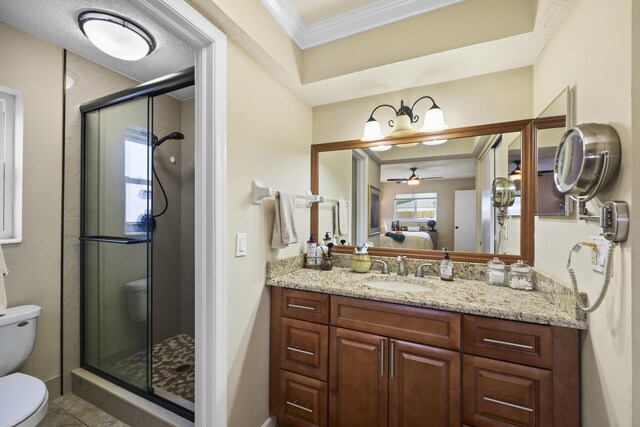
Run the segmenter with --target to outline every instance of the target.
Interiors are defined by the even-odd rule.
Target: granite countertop
[[[451,282],[441,280],[433,275],[418,279],[412,276],[399,277],[394,273],[383,275],[378,272],[370,272],[363,274],[355,273],[350,268],[334,268],[330,271],[322,271],[315,269],[300,269],[268,279],[266,285],[353,297],[428,308],[543,324],[582,329],[587,329],[587,320],[583,312],[575,310],[575,305],[568,299],[571,295],[538,291],[520,291],[505,287],[491,286],[482,281],[458,278]],[[400,281],[425,285],[430,290],[423,292],[404,292],[379,289],[367,286],[367,281]]]

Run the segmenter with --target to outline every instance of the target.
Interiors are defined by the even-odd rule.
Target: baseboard
[[[277,427],[277,422],[275,417],[270,417],[262,423],[261,427]]]
[[[61,377],[57,376],[45,382],[48,392],[49,396],[49,401],[55,400],[62,395],[61,384]]]

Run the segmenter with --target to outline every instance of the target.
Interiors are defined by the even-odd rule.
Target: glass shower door
[[[152,167],[151,163],[152,147],[151,135],[153,98],[143,97],[123,103],[87,112],[83,116],[81,239],[83,301],[82,360],[85,367],[97,373],[105,374],[135,388],[151,392],[151,356],[150,352],[151,322],[151,277]]]

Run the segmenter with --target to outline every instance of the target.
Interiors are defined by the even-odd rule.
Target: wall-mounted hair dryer
[[[602,289],[596,301],[591,306],[586,306],[579,297],[579,289],[575,273],[571,266],[571,255],[580,251],[581,247],[593,245],[585,242],[575,244],[570,250],[567,265],[577,303],[582,310],[589,312],[596,310],[602,302],[609,285],[613,270],[613,253],[618,243],[627,241],[629,228],[629,213],[628,204],[623,201],[608,201],[603,204],[598,215],[590,215],[586,209],[586,203],[611,184],[618,174],[621,156],[621,146],[618,134],[611,126],[605,124],[587,123],[571,128],[564,134],[556,152],[554,167],[554,179],[557,189],[578,202],[578,219],[598,222],[602,230],[602,236],[611,242],[607,254]]]

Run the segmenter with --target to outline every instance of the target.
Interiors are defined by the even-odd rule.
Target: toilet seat
[[[37,426],[46,413],[48,405],[48,392],[44,382],[31,376],[19,373],[16,373],[0,378],[0,427],[11,427],[15,426],[26,427]]]

